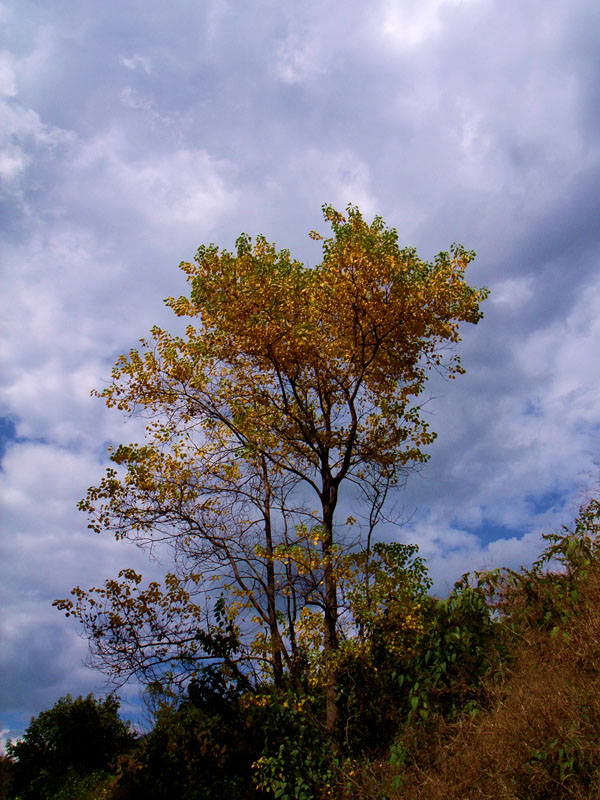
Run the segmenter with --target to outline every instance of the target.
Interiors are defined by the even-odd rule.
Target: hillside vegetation
[[[132,745],[117,725],[122,754],[108,761],[69,763],[59,739],[39,739],[40,721],[50,730],[53,722],[74,727],[64,699],[31,723],[23,741],[9,746],[9,757],[3,760],[4,797],[62,800],[198,800],[202,798],[368,798],[373,800],[487,798],[495,800],[541,800],[553,798],[597,798],[600,794],[600,502],[594,499],[583,507],[573,527],[545,537],[547,548],[531,569],[496,571],[465,576],[446,600],[428,596],[426,572],[414,551],[381,549],[383,575],[394,579],[396,601],[388,601],[375,619],[367,620],[362,638],[349,639],[338,661],[338,699],[342,732],[333,745],[322,724],[325,689],[317,664],[306,686],[277,686],[267,682],[251,688],[227,671],[226,659],[203,670],[182,695],[156,683],[149,698],[156,717],[152,732]],[[40,763],[49,776],[54,758],[55,778],[40,784]],[[235,648],[235,634],[222,639],[223,648]],[[404,568],[396,568],[404,554]]]
[[[506,569],[478,576],[477,583],[495,617],[495,661],[479,686],[478,705],[465,704],[453,718],[441,713],[421,724],[403,726],[384,760],[361,765],[360,775],[341,797],[398,798],[426,800],[451,800],[461,798],[488,798],[496,800],[539,800],[555,798],[596,798],[600,796],[600,616],[599,505],[596,499],[583,508],[574,529],[545,537],[550,545],[532,570],[515,573]]]

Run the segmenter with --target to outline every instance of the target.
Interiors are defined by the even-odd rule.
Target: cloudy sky
[[[455,382],[431,385],[430,424],[439,435],[426,470],[412,479],[399,501],[410,520],[396,535],[419,543],[441,592],[467,569],[528,563],[539,553],[540,534],[571,518],[583,494],[596,484],[600,421],[600,185],[600,7],[596,0],[336,0],[326,2],[279,0],[102,0],[9,0],[0,5],[4,41],[0,61],[2,105],[2,360],[0,409],[2,523],[1,736],[13,736],[60,696],[102,690],[103,678],[81,666],[86,649],[75,624],[50,607],[74,585],[95,585],[125,566],[142,566],[141,553],[90,533],[75,504],[104,471],[107,443],[136,440],[140,426],[106,410],[89,392],[107,379],[114,360],[156,324],[172,325],[161,299],[185,287],[176,265],[209,241],[231,248],[239,232],[260,233],[311,265],[320,260],[319,246],[306,236],[313,227],[326,233],[319,206],[357,204],[367,217],[379,214],[427,260],[456,240],[479,252],[468,279],[491,290],[481,325],[464,330],[461,352],[467,375]]]

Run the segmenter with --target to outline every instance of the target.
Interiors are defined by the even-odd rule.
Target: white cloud
[[[485,537],[488,526],[504,526],[520,536],[536,530],[544,532],[570,520],[575,512],[573,499],[594,473],[600,439],[600,370],[597,357],[597,344],[600,339],[600,287],[595,281],[583,290],[570,314],[528,334],[510,330],[516,318],[528,314],[528,302],[521,302],[522,282],[505,282],[505,294],[496,305],[500,310],[510,306],[500,317],[496,332],[503,338],[492,342],[495,332],[485,333],[485,319],[471,336],[481,336],[479,364],[470,367],[464,378],[466,392],[439,384],[433,387],[432,426],[439,434],[439,440],[432,448],[432,461],[422,476],[408,484],[407,503],[418,505],[435,494],[435,524],[421,511],[417,516],[435,529],[439,525],[439,543],[453,540],[447,529],[450,519]],[[525,279],[534,292],[542,290],[532,278]],[[501,546],[490,551],[492,557],[502,554]],[[485,351],[491,344],[494,348],[486,361]]]
[[[14,180],[18,175],[22,173],[26,164],[24,154],[16,149],[9,150],[8,148],[0,153],[0,178],[5,181],[9,182]]]
[[[94,448],[105,424],[104,435],[108,434],[113,424],[102,410],[100,402],[89,397],[92,388],[100,388],[111,371],[106,354],[124,346],[120,344],[130,331],[132,344],[137,337],[134,322],[125,314],[132,301],[126,296],[114,298],[115,288],[128,286],[121,263],[109,260],[87,235],[65,229],[57,223],[53,232],[47,236],[40,234],[25,247],[6,247],[5,252],[5,297],[2,323],[3,335],[3,375],[0,384],[0,400],[5,411],[17,420],[17,432],[19,436],[41,437],[66,446],[80,446],[84,441]]]
[[[500,281],[491,287],[491,291],[490,302],[500,305],[505,305],[512,310],[517,309],[521,310],[526,303],[532,298],[534,290],[533,285],[533,277],[530,275]]]
[[[7,97],[15,96],[17,92],[14,69],[13,68],[13,59],[10,53],[6,51],[2,51],[0,54],[0,95]]]
[[[127,87],[122,90],[119,96],[123,104],[128,107],[134,109],[153,112],[153,104],[150,99],[139,94],[135,90],[130,87]]]
[[[0,729],[0,755],[6,755],[6,747],[9,740],[13,743],[18,741],[23,732],[21,729],[14,729],[7,727]]]
[[[535,332],[519,349],[517,358],[523,369],[536,378],[537,387],[533,399],[539,436],[544,442],[543,450],[550,450],[562,460],[566,460],[572,470],[578,460],[581,469],[581,456],[587,453],[588,458],[593,454],[600,437],[600,366],[597,353],[600,340],[600,283],[596,282],[586,288],[572,311],[564,321],[556,321],[545,329]],[[561,442],[564,449],[562,453],[556,451]],[[575,453],[580,450],[579,459]]]
[[[415,2],[408,0],[384,0],[378,10],[379,24],[383,40],[387,40],[393,47],[401,50],[414,48],[439,35],[443,29],[444,24],[443,15],[444,10],[475,4],[482,0],[422,0]]]
[[[154,159],[138,164],[120,164],[122,184],[132,204],[145,200],[147,204],[145,210],[151,222],[164,228],[175,225],[182,226],[194,225],[200,221],[209,230],[224,212],[232,208],[237,202],[238,192],[227,185],[226,173],[230,166],[227,162],[214,160],[206,151],[182,148],[158,161]]]
[[[151,63],[149,59],[139,54],[135,54],[129,57],[121,56],[119,60],[121,64],[129,70],[133,71],[140,69],[148,75],[150,75],[152,71]]]
[[[293,32],[277,45],[276,71],[279,77],[287,84],[299,83],[314,77],[324,70],[324,66],[320,61],[315,41],[309,38],[301,37]]]
[[[11,564],[10,571],[3,567],[1,589],[3,613],[0,623],[2,646],[0,675],[3,708],[33,710],[51,705],[58,697],[74,690],[83,693],[101,688],[104,679],[82,667],[88,645],[78,637],[77,624],[66,624],[62,615],[51,606],[54,599],[67,596],[74,585],[88,587],[102,583],[105,578],[115,576],[121,567],[131,566],[152,577],[157,570],[136,547],[123,542],[116,543],[109,535],[97,536],[86,529],[86,518],[74,507],[79,495],[83,496],[91,483],[96,483],[101,476],[102,463],[90,453],[73,451],[40,442],[17,442],[8,446],[0,473],[0,496],[3,524],[7,533],[2,542],[2,565]],[[37,675],[43,664],[43,675]]]
[[[486,543],[482,541],[479,535],[451,524],[446,520],[436,514],[429,514],[401,529],[398,534],[401,540],[418,544],[420,555],[424,557],[434,583],[434,591],[442,595],[447,594],[458,579],[467,572],[483,571],[501,567],[506,567],[517,570],[524,566],[529,566],[540,555],[544,548],[542,534],[554,528],[550,525],[537,526],[533,529],[520,535],[499,538]]]
[[[96,197],[108,205],[108,213],[119,214],[122,210],[127,216],[140,215],[149,235],[161,235],[168,230],[171,237],[174,229],[194,227],[204,231],[210,230],[224,214],[234,209],[239,199],[239,191],[231,184],[232,165],[226,160],[213,158],[206,150],[184,147],[146,157],[137,151],[122,130],[114,128],[84,143],[72,166],[86,183],[94,182]]]
[[[376,214],[380,204],[371,186],[371,178],[368,166],[353,152],[347,149],[335,152],[311,148],[300,156],[293,159],[292,168],[299,177],[307,193],[314,198],[325,198],[341,211],[350,203],[359,207],[365,216]]]
[[[32,109],[25,108],[13,99],[18,95],[14,61],[8,53],[3,53],[0,58],[0,84],[2,88],[0,94],[4,96],[0,101],[0,114],[3,123],[0,138],[0,177],[7,182],[14,182],[34,160],[35,156],[32,150],[41,149],[46,153],[54,147],[73,143],[75,139],[74,133],[55,126],[44,124],[37,113]]]
[[[138,112],[142,115],[145,115],[151,124],[163,128],[171,128],[182,123],[181,115],[173,112],[161,112],[157,111],[156,102],[149,96],[140,93],[131,87],[125,87],[119,94],[119,98],[123,106]]]

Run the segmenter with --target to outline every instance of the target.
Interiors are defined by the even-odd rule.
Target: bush
[[[113,796],[114,800],[208,800],[219,797],[237,800],[244,798],[251,783],[250,772],[254,754],[252,738],[244,720],[239,713],[237,698],[234,693],[218,695],[192,683],[186,700],[177,707],[165,705],[158,711],[154,728],[138,745],[135,750],[121,759]]]
[[[62,698],[50,709],[33,718],[22,739],[16,743],[8,742],[7,755],[14,760],[9,789],[9,797],[17,797],[23,800],[51,800],[65,784],[107,769],[116,756],[129,749],[135,739],[128,725],[118,717],[119,701],[111,695],[103,701],[95,699],[91,694],[85,698],[79,697],[74,700],[68,695]]]
[[[9,785],[14,765],[13,760],[7,756],[3,755],[0,755],[0,800],[4,800],[8,797]]]
[[[325,706],[324,696],[315,696],[290,690],[274,690],[270,692],[244,696],[243,701],[249,726],[256,732],[260,750],[252,765],[252,781],[260,796],[276,797],[280,800],[312,800],[330,795],[332,786],[335,782],[335,761],[330,742],[320,722]]]

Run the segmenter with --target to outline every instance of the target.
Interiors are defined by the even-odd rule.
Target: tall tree
[[[174,547],[182,575],[168,578],[166,590],[138,591],[139,576],[127,573],[91,594],[76,588],[76,602],[62,601],[61,606],[77,614],[87,626],[100,657],[114,669],[143,673],[146,654],[152,654],[154,668],[177,661],[190,671],[198,658],[214,657],[214,637],[224,633],[207,623],[213,639],[196,635],[204,610],[194,593],[204,591],[211,577],[228,596],[229,619],[247,607],[264,631],[239,656],[267,665],[276,683],[288,672],[295,681],[301,678],[299,642],[303,609],[316,608],[322,621],[322,649],[326,666],[327,730],[334,731],[337,718],[335,691],[340,608],[338,579],[341,552],[357,542],[339,516],[340,487],[351,483],[370,503],[370,532],[377,521],[386,493],[406,470],[428,459],[424,449],[435,437],[421,416],[418,401],[432,368],[452,378],[464,371],[454,350],[460,322],[477,323],[486,290],[467,286],[463,273],[475,254],[456,244],[430,263],[421,260],[412,248],[400,249],[396,232],[377,217],[368,225],[357,208],[349,206],[345,215],[323,206],[334,235],[323,241],[323,261],[311,269],[260,236],[254,241],[242,233],[235,254],[212,245],[200,247],[193,262],[180,264],[191,286],[190,295],[165,301],[177,315],[192,320],[182,338],[155,327],[150,340],[117,361],[111,384],[100,393],[109,406],[149,416],[146,444],[118,447],[111,456],[117,465],[82,503],[95,530],[108,529],[148,544],[167,539]]]

